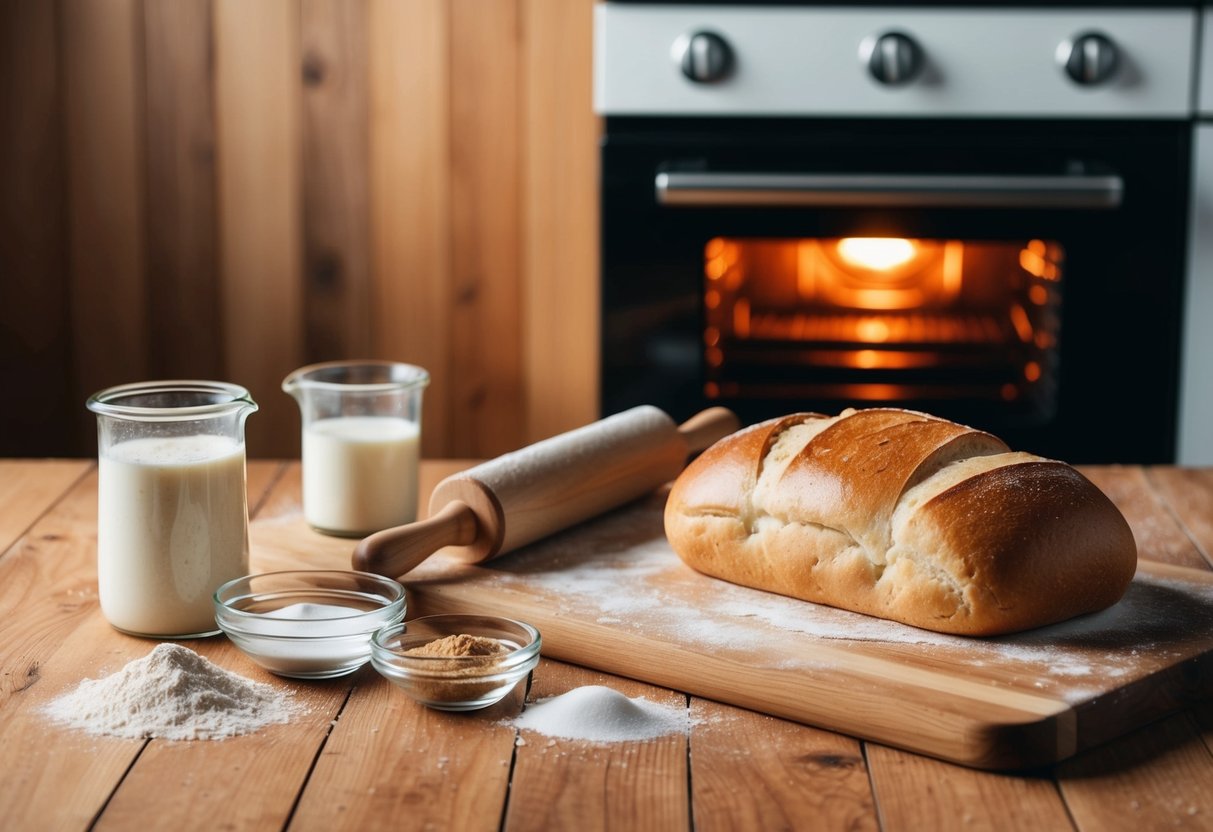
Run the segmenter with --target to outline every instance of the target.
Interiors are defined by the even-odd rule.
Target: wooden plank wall
[[[62,436],[70,432],[70,393],[60,374],[70,357],[70,337],[67,320],[68,283],[67,258],[62,245],[66,238],[64,132],[62,107],[63,81],[57,59],[58,20],[52,5],[5,0],[0,5],[0,391],[0,448],[8,447],[23,437]]]
[[[41,4],[0,0],[0,115],[0,177],[0,363],[7,384],[0,413],[0,456],[89,456],[94,450],[92,417],[82,407],[87,395],[110,384],[165,377],[218,377],[247,385],[262,408],[247,425],[250,455],[287,458],[298,453],[299,412],[278,385],[291,369],[315,361],[360,357],[390,358],[424,365],[432,372],[423,425],[424,452],[429,456],[488,457],[597,418],[597,121],[590,106],[591,0],[60,0]]]

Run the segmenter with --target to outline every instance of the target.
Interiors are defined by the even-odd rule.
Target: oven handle
[[[655,177],[657,203],[668,206],[726,207],[737,206],[781,207],[911,207],[1057,209],[1115,209],[1122,203],[1123,181],[1119,175],[929,175],[885,174],[825,174],[661,172]]]

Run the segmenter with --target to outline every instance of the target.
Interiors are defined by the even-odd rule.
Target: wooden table
[[[535,673],[531,699],[555,695],[593,683],[691,710],[697,722],[689,736],[598,746],[518,733],[507,722],[518,702],[470,715],[447,714],[420,708],[367,667],[342,680],[289,684],[311,712],[292,723],[226,741],[177,743],[93,737],[52,726],[38,709],[85,677],[97,678],[148,652],[151,642],[122,635],[108,626],[98,610],[95,560],[96,470],[89,461],[0,461],[0,829],[421,829],[775,829],[1213,829],[1213,706],[1182,713],[1046,770],[1012,776],[980,772],[546,659]],[[1085,472],[1117,502],[1134,529],[1143,557],[1206,569],[1213,560],[1213,470],[1103,466]],[[299,465],[256,461],[248,465],[254,571],[297,566],[346,568],[352,544],[313,533],[301,522]],[[284,684],[254,666],[222,637],[186,643],[216,663],[252,678]],[[431,461],[423,467],[423,494],[460,463]]]

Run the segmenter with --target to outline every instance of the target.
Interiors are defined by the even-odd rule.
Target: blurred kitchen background
[[[2,0],[0,9],[0,456],[90,455],[95,452],[94,418],[83,409],[86,396],[110,384],[157,378],[214,378],[246,385],[262,409],[248,421],[248,453],[263,457],[292,456],[299,450],[299,410],[279,386],[286,373],[305,363],[349,357],[389,358],[423,365],[433,373],[425,404],[423,451],[427,456],[488,457],[597,418],[597,120],[591,109],[591,1],[574,0]]]
[[[490,457],[644,401],[682,418],[712,403],[733,407],[747,422],[790,411],[890,405],[922,409],[993,431],[1016,447],[1077,462],[1213,464],[1213,69],[1210,9],[1196,0],[1002,3],[974,0],[892,4],[509,0],[0,0],[0,373],[0,456],[92,455],[96,440],[84,399],[107,385],[151,379],[210,377],[246,385],[262,408],[247,424],[250,455],[287,458],[299,452],[299,412],[279,384],[290,370],[318,361],[369,356],[427,367],[422,453],[431,457]]]

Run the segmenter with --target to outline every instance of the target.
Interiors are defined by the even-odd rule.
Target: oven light
[[[733,307],[733,335],[738,338],[743,339],[749,338],[751,333],[751,319],[750,314],[751,310],[749,300],[745,298],[738,298]]]
[[[1043,277],[1046,267],[1046,262],[1043,257],[1030,249],[1026,248],[1020,251],[1019,261],[1022,268],[1031,275],[1038,277]]]
[[[854,363],[856,367],[863,369],[872,369],[877,367],[880,362],[878,353],[873,350],[860,350],[854,353]]]
[[[917,246],[914,241],[902,238],[843,238],[838,241],[837,250],[840,257],[851,265],[873,271],[888,271],[911,261],[917,255]]]
[[[1021,341],[1026,344],[1032,343],[1035,334],[1033,326],[1029,317],[1024,307],[1019,304],[1013,304],[1010,309],[1011,322],[1017,333]]]
[[[857,324],[856,329],[858,340],[869,343],[880,343],[888,341],[890,336],[889,326],[885,321],[878,319],[863,319]]]

